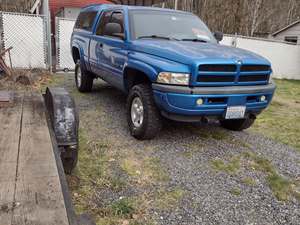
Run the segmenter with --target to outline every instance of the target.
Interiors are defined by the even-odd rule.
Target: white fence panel
[[[57,65],[57,69],[62,70],[74,70],[74,62],[71,54],[70,43],[71,37],[75,23],[75,20],[70,19],[60,18],[56,17],[56,47]]]
[[[232,43],[236,43],[237,47],[251,51],[260,55],[268,59],[272,63],[272,67],[274,72],[273,77],[281,79],[293,79],[300,80],[300,45],[295,45],[286,43],[263,39],[242,37],[240,36],[236,37],[230,36],[226,36],[221,44],[232,46]]]
[[[1,21],[2,33],[2,47],[6,48],[13,47],[11,51],[11,56],[12,66],[15,68],[22,68],[27,69],[36,68],[40,68],[47,69],[47,61],[46,26],[46,18],[42,16],[14,13],[0,12]],[[6,56],[5,61],[9,64],[9,58],[10,57]]]

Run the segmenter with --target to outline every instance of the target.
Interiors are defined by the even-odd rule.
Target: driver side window
[[[113,11],[106,11],[108,12],[104,12],[100,19],[96,32],[96,35],[101,36],[106,36],[115,37],[108,33],[107,34],[106,25],[109,24],[115,24],[119,26],[120,28],[120,33],[118,34],[124,34],[124,20],[123,13],[119,11],[111,12]]]

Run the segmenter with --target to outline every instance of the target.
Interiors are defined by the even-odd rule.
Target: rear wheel
[[[75,67],[75,81],[77,89],[81,92],[89,92],[92,90],[93,82],[94,78],[93,77],[89,72],[84,69],[80,62],[80,60],[78,60]]]
[[[220,122],[221,126],[229,130],[237,131],[241,131],[250,128],[254,123],[256,118],[253,116],[251,116],[244,119],[225,120],[220,120]]]
[[[160,113],[156,106],[153,98],[153,94],[152,90],[150,86],[146,84],[140,84],[133,87],[130,91],[127,101],[127,119],[130,131],[133,136],[138,139],[142,140],[153,139],[159,132],[162,126],[162,121]]]

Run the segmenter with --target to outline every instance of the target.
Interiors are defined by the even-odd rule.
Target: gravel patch
[[[80,114],[81,126],[88,134],[91,140],[100,140],[110,143],[110,148],[125,156],[129,151],[139,157],[145,157],[158,158],[161,166],[168,175],[168,181],[160,183],[152,183],[148,185],[138,185],[128,176],[129,187],[129,195],[136,195],[146,193],[151,196],[159,189],[170,190],[177,188],[184,190],[184,194],[173,207],[163,209],[150,204],[145,213],[154,223],[165,225],[222,224],[300,224],[300,203],[292,197],[289,201],[278,201],[268,184],[266,180],[266,176],[263,172],[248,169],[246,160],[242,158],[239,172],[233,174],[214,170],[211,163],[214,160],[221,160],[227,163],[233,157],[240,157],[247,152],[251,152],[270,161],[278,173],[288,179],[300,181],[300,154],[294,149],[257,134],[249,132],[233,132],[222,129],[216,122],[212,121],[207,124],[189,124],[168,122],[156,139],[149,141],[138,141],[131,137],[127,128],[125,109],[126,98],[122,93],[103,82],[97,81],[92,93],[80,94],[75,90],[73,76],[68,74],[65,78],[64,85],[73,95],[79,108]],[[121,197],[108,190],[102,190],[106,202]],[[247,185],[242,181],[246,177],[254,181],[255,185]]]

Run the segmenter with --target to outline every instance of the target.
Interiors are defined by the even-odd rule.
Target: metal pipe
[[[44,0],[43,5],[44,13],[46,17],[46,22],[47,30],[46,28],[47,42],[47,46],[48,46],[47,50],[48,50],[47,55],[48,61],[47,59],[48,67],[49,70],[51,74],[52,72],[52,45],[51,38],[52,40],[51,27],[51,16],[49,8],[49,0]]]
[[[178,10],[178,0],[175,0],[175,10]]]

